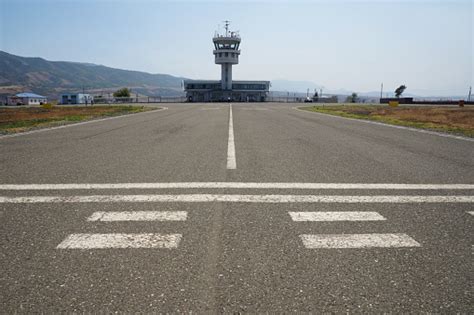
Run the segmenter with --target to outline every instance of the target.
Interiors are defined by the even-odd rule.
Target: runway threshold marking
[[[438,196],[420,196],[404,195],[400,196],[394,195],[357,196],[337,195],[242,195],[220,194],[178,194],[176,195],[102,195],[60,196],[33,196],[11,197],[0,196],[0,203],[99,203],[122,202],[231,202],[254,203],[474,203],[474,196],[460,195]]]
[[[187,218],[187,211],[122,211],[118,212],[108,211],[100,211],[98,212],[94,212],[91,216],[87,218],[87,221],[103,221],[107,222],[118,221],[185,221]]]
[[[230,104],[229,109],[229,123],[228,140],[227,161],[227,169],[236,169],[236,158],[235,149],[234,136],[233,123],[232,108],[232,104]]]
[[[108,233],[110,234],[71,234],[56,247],[59,249],[95,249],[118,248],[169,248],[167,249],[177,248],[182,237],[182,234],[151,234],[153,233],[137,234]]]
[[[299,222],[310,221],[314,222],[341,221],[381,221],[386,220],[383,216],[376,212],[362,211],[334,211],[330,212],[288,212],[293,221]]]
[[[300,236],[304,246],[309,249],[325,249],[323,248],[332,249],[337,248],[341,249],[358,248],[370,248],[377,247],[381,248],[394,247],[420,247],[421,245],[413,239],[407,235],[402,233],[392,234],[377,234],[326,234],[318,235],[304,234]]]
[[[329,189],[340,190],[443,190],[474,190],[474,184],[408,184],[386,183],[294,183],[270,182],[266,183],[248,182],[158,182],[156,183],[87,183],[65,184],[0,184],[0,190],[76,190],[107,189],[191,189],[195,188],[212,189],[272,189],[325,190]]]

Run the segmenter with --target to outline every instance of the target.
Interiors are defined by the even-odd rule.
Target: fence
[[[94,97],[94,104],[113,104],[146,103],[179,103],[187,101],[185,96],[155,96],[145,97],[142,96],[138,97]]]

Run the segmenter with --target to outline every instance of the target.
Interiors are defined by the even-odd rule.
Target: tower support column
[[[221,85],[223,90],[231,90],[232,88],[232,64],[226,63],[222,64],[221,65]]]

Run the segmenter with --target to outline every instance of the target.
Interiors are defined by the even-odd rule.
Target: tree
[[[122,88],[113,93],[113,96],[116,97],[130,97],[131,93],[130,95],[130,91],[129,89],[125,87],[126,88]]]
[[[356,103],[358,99],[358,97],[357,93],[353,92],[351,95],[346,98],[346,102],[352,103]]]
[[[407,87],[404,85],[399,86],[395,91],[395,94],[398,99],[403,93]]]

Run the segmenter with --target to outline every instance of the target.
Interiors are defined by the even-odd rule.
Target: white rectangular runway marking
[[[236,169],[236,160],[235,147],[234,138],[233,123],[232,108],[232,104],[230,104],[229,109],[229,124],[228,141],[227,162],[227,169]]]
[[[388,247],[420,247],[420,244],[406,234],[339,234],[317,235],[310,235],[306,234],[300,236],[304,246],[309,249],[332,248],[368,248],[377,247],[381,248]]]
[[[468,211],[469,214],[474,215],[474,211]]]
[[[100,212],[95,212],[86,220],[91,221],[105,221],[109,222],[114,221],[185,221],[187,218],[187,211],[122,211],[118,212],[106,211],[105,212],[99,211]]]
[[[336,211],[332,212],[288,212],[293,221],[301,222],[304,221],[361,221],[377,221],[386,220],[383,216],[376,212],[370,212],[348,211]]]
[[[474,203],[474,196],[461,195],[457,196],[400,196],[392,195],[384,196],[380,195],[372,196],[321,195],[240,195],[218,194],[178,194],[176,195],[106,195],[74,196],[34,196],[10,197],[0,196],[0,203],[91,203],[114,202],[232,202],[255,203]]]
[[[71,234],[62,242],[56,247],[59,249],[95,249],[118,248],[167,248],[169,249],[178,247],[180,241],[183,235],[179,234],[153,234],[150,233],[146,234]]]
[[[170,182],[166,183],[88,183],[66,184],[6,184],[0,185],[0,190],[74,190],[109,189],[202,189],[284,189],[301,189],[326,190],[330,189],[339,190],[474,190],[474,184],[387,184],[381,183],[377,184],[353,183],[267,183],[245,182]]]

